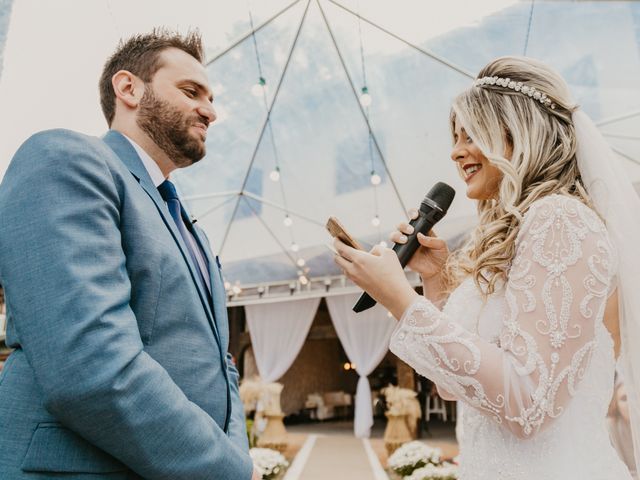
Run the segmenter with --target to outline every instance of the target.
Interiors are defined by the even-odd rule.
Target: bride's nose
[[[468,152],[466,148],[459,142],[457,142],[453,147],[453,148],[450,155],[451,160],[455,162],[458,162],[465,159],[468,155]]]

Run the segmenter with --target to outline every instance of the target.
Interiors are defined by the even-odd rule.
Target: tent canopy
[[[180,28],[199,27],[207,45],[208,69],[219,120],[209,129],[206,157],[197,164],[172,175],[193,216],[198,219],[223,263],[226,280],[232,283],[257,284],[339,274],[324,244],[331,241],[323,226],[329,215],[337,216],[354,236],[371,245],[384,240],[410,207],[416,206],[435,181],[446,181],[459,192],[438,233],[449,239],[473,225],[475,205],[464,196],[465,188],[449,158],[451,143],[448,120],[452,97],[469,86],[476,72],[494,57],[516,54],[539,58],[555,67],[568,81],[577,102],[601,126],[633,181],[640,181],[640,4],[633,2],[516,2],[512,1],[427,3],[422,1],[274,0],[267,2],[189,1],[179,4],[141,1],[132,6],[124,0],[98,2],[14,0],[4,46],[4,66],[0,80],[0,104],[4,105],[0,131],[8,133],[0,146],[0,176],[16,148],[31,133],[44,128],[66,127],[97,135],[107,129],[99,110],[96,88],[101,66],[119,38],[160,25]]]

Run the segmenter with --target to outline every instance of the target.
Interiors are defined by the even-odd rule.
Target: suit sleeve
[[[117,182],[104,160],[107,148],[72,132],[54,131],[35,135],[20,148],[6,174],[0,193],[0,251],[3,280],[10,291],[12,316],[20,345],[33,369],[44,396],[45,406],[62,424],[122,462],[144,478],[205,480],[230,479],[250,480],[252,473],[251,458],[230,439],[208,414],[188,399],[162,366],[144,351],[135,316],[130,306],[131,292],[120,232],[122,199]]]
[[[248,438],[246,426],[246,420],[244,412],[244,406],[240,398],[238,386],[239,374],[233,362],[229,353],[227,353],[227,366],[229,374],[232,410],[229,428],[229,435],[233,442],[244,451],[248,453],[249,449]]]

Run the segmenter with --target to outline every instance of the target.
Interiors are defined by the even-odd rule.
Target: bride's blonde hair
[[[566,84],[560,75],[544,64],[533,59],[521,57],[501,57],[491,62],[479,72],[478,78],[493,77],[519,82],[547,96],[553,105],[541,102],[516,89],[497,84],[474,85],[459,95],[453,102],[450,119],[452,134],[456,120],[489,161],[503,173],[496,198],[478,201],[479,223],[464,246],[451,255],[444,268],[445,282],[450,290],[456,287],[464,277],[471,275],[485,296],[494,292],[499,282],[505,281],[510,264],[515,254],[515,242],[523,217],[533,202],[552,193],[571,195],[590,205],[588,194],[582,185],[576,159],[576,136],[571,114],[577,107],[572,101]]]

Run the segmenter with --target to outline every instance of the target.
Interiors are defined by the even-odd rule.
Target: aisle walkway
[[[348,436],[338,435],[310,435],[284,480],[388,480],[381,466],[378,459],[371,449],[369,441],[356,438],[352,435]]]
[[[295,457],[283,480],[389,480],[380,463],[386,464],[386,453],[382,439],[385,425],[384,421],[377,421],[372,429],[372,438],[363,440],[354,437],[352,421],[339,421],[292,425],[287,427],[292,439],[293,450],[288,458]],[[432,422],[428,432],[423,433],[423,440],[442,449],[445,458],[451,458],[458,453],[453,424]]]

